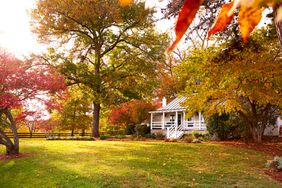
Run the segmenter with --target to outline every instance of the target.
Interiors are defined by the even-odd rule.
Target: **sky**
[[[30,29],[28,10],[34,6],[34,0],[0,0],[0,46],[17,55],[27,55],[31,52],[40,52],[41,46],[37,44],[36,38],[32,33]]]
[[[37,42],[36,37],[31,31],[30,24],[30,18],[28,12],[31,8],[35,7],[36,0],[0,0],[0,47],[4,48],[19,57],[27,56],[31,53],[39,53],[45,49],[45,47]],[[170,20],[166,20],[168,21],[163,21],[157,24],[157,28],[161,31],[164,31],[168,29],[173,26],[173,22]],[[147,6],[153,6],[155,5],[160,6],[164,6],[165,1],[160,2],[157,0],[153,1],[151,0],[147,0]]]

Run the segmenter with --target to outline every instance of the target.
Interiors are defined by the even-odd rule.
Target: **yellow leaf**
[[[262,17],[262,12],[264,11],[257,6],[241,6],[239,13],[238,23],[239,23],[241,35],[244,41],[246,41],[249,37],[254,28],[258,25]]]
[[[122,6],[126,6],[132,3],[134,1],[132,0],[119,0],[120,5]]]
[[[208,38],[210,38],[210,36],[216,33],[224,30],[231,22],[234,16],[234,12],[230,15],[228,14],[231,9],[233,6],[233,2],[231,2],[223,5],[221,10],[215,22],[212,27],[209,31],[208,34]]]

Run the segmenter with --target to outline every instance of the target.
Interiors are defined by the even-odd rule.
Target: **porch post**
[[[163,112],[162,119],[162,130],[166,129],[165,128],[165,112]]]
[[[183,111],[183,127],[186,127],[186,123],[184,122],[186,122],[185,111]]]
[[[193,128],[197,127],[196,126],[196,113],[194,113],[192,117],[193,122],[192,120],[193,124]]]
[[[176,111],[175,124],[175,128],[177,131],[178,121],[178,112]]]
[[[199,130],[201,130],[202,123],[201,118],[202,120],[202,115],[200,111],[199,113]]]
[[[153,113],[151,113],[151,131],[153,128]]]

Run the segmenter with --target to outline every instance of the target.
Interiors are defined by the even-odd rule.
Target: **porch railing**
[[[204,130],[206,129],[206,125],[205,121],[185,121],[184,124],[184,130]]]
[[[152,122],[152,129],[162,129],[163,127],[163,122],[161,121],[154,121],[156,122]],[[164,124],[164,129],[168,128],[169,127],[170,127],[176,123],[173,121],[165,121]]]
[[[184,124],[181,126],[183,126],[183,130],[206,130],[207,126],[205,122],[206,121],[184,121]],[[153,123],[152,121],[152,125],[151,128],[154,129],[162,129],[163,127],[163,122],[161,121],[154,121]],[[164,124],[164,128],[166,129],[174,126],[175,124],[175,122],[170,121],[166,121]]]
[[[162,129],[162,124],[164,123],[160,122],[152,122],[151,128],[154,129]]]

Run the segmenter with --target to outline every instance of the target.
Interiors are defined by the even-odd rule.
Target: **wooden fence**
[[[24,133],[18,132],[19,138],[39,138],[56,137],[54,136],[61,137],[70,137],[73,135],[70,133],[32,133],[32,135],[29,133],[28,132]],[[122,135],[124,134],[123,131],[114,131],[108,132],[100,131],[100,135]],[[85,134],[79,133],[74,133],[73,136],[75,137],[79,136],[80,137],[91,137],[91,133],[83,133]],[[8,132],[4,133],[10,138],[14,138],[12,137],[14,136],[12,132]]]
[[[71,133],[32,133],[32,135],[29,133],[18,133],[20,139],[21,138],[45,138],[49,136],[67,137],[71,137],[72,136]],[[79,136],[85,136],[90,137],[91,135],[91,133],[84,133],[84,135],[81,133],[74,133],[73,135],[74,137]],[[14,136],[12,132],[8,132],[4,133],[10,138],[14,138],[12,137]]]

